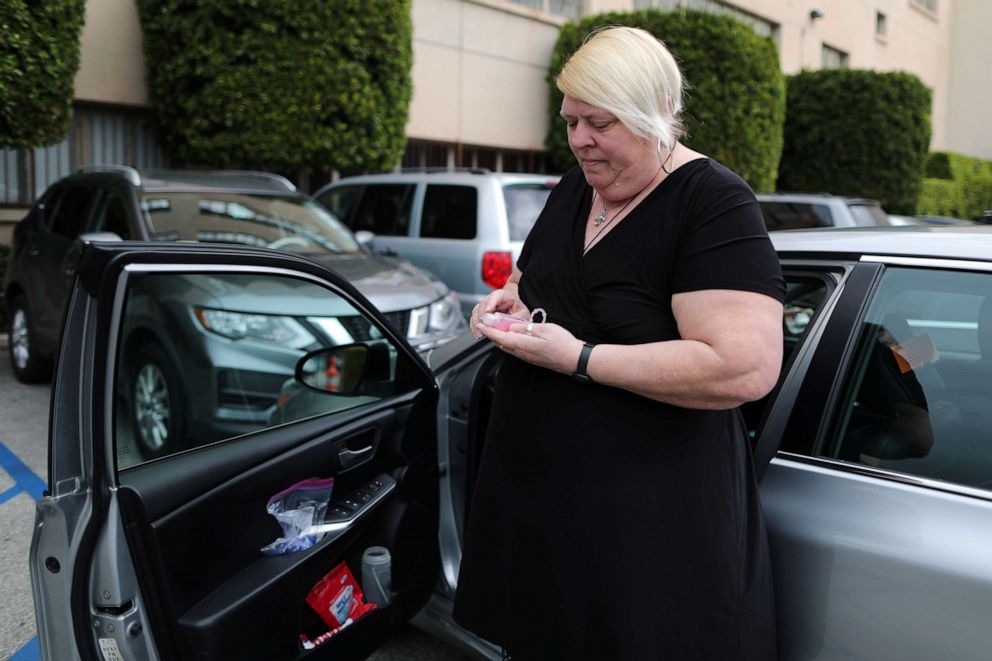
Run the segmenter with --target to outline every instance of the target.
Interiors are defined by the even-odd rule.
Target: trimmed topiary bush
[[[394,166],[402,156],[411,90],[412,24],[408,0],[138,0],[147,64],[150,99],[168,154],[176,164],[217,167],[263,167],[283,171],[306,169],[381,170]]]
[[[992,162],[951,152],[933,152],[929,158],[927,168],[928,178],[924,179],[922,190],[917,207],[917,213],[924,214],[944,215],[961,218],[979,218],[992,207]]]
[[[810,191],[875,198],[891,213],[910,214],[915,212],[923,178],[931,132],[930,121],[931,92],[919,79],[909,73],[833,69],[802,72],[788,79],[784,146],[777,187],[781,190]]]
[[[0,148],[33,148],[57,143],[67,135],[71,120],[71,102],[73,95],[75,75],[79,67],[80,35],[84,19],[84,0],[4,0],[0,5]]]
[[[620,25],[644,28],[661,39],[678,60],[687,86],[684,121],[687,131],[686,144],[720,161],[741,175],[757,191],[773,190],[782,146],[782,130],[784,119],[784,82],[775,45],[771,39],[758,36],[750,27],[730,17],[689,10],[661,13],[654,9],[628,13],[606,13],[588,17],[579,22],[564,24],[553,53],[548,79],[550,90],[549,110],[550,120],[546,142],[554,168],[562,170],[572,166],[575,161],[568,147],[566,132],[559,114],[562,97],[554,83],[554,78],[569,55],[577,49],[592,30],[605,25]]]

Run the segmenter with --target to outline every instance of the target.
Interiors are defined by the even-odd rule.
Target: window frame
[[[850,276],[859,275],[860,287],[850,287],[838,297],[838,308],[845,308],[839,313],[833,312],[823,336],[813,349],[812,362],[801,383],[802,392],[798,393],[795,407],[780,405],[793,413],[787,423],[785,433],[806,433],[808,446],[800,450],[779,448],[776,454],[778,458],[828,469],[941,492],[976,498],[992,502],[992,490],[920,476],[891,469],[850,462],[822,455],[823,446],[831,437],[853,359],[857,358],[862,325],[887,268],[903,266],[965,272],[992,273],[992,262],[946,258],[929,258],[902,256],[862,255]],[[803,424],[804,412],[814,419]]]

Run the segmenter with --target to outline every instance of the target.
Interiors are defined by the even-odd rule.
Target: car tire
[[[32,324],[30,311],[24,295],[18,295],[12,300],[9,311],[9,323],[8,352],[13,371],[17,379],[24,383],[37,383],[50,380],[52,375],[52,358],[42,355],[37,349],[36,334]]]
[[[173,453],[184,447],[183,431],[184,409],[181,381],[162,347],[155,343],[149,343],[140,347],[130,362],[129,391],[135,443],[142,457],[147,460]]]

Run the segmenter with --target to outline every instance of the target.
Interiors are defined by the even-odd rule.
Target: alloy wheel
[[[146,363],[139,370],[134,382],[134,407],[136,424],[142,441],[148,449],[155,451],[160,450],[169,440],[169,427],[171,414],[168,383],[165,375],[159,366],[153,363]]]
[[[30,357],[30,352],[29,333],[27,320],[27,316],[23,308],[18,307],[14,310],[11,322],[11,331],[9,340],[11,344],[11,354],[16,366],[20,370],[25,370],[28,365]]]

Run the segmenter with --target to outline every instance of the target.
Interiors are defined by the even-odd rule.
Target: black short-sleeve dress
[[[579,383],[566,376],[507,356],[499,370],[492,413],[468,521],[454,614],[460,625],[509,650],[515,659],[771,659],[775,657],[774,606],[767,544],[749,446],[739,412],[686,409],[650,400],[617,388]],[[552,193],[521,254],[520,296],[529,309],[544,308],[550,321],[593,343],[639,344],[680,338],[671,307],[672,294],[705,289],[748,290],[783,300],[784,282],[755,197],[743,179],[709,158],[687,162],[668,176],[628,215],[583,256],[584,231],[592,194],[579,168],[568,172]]]

